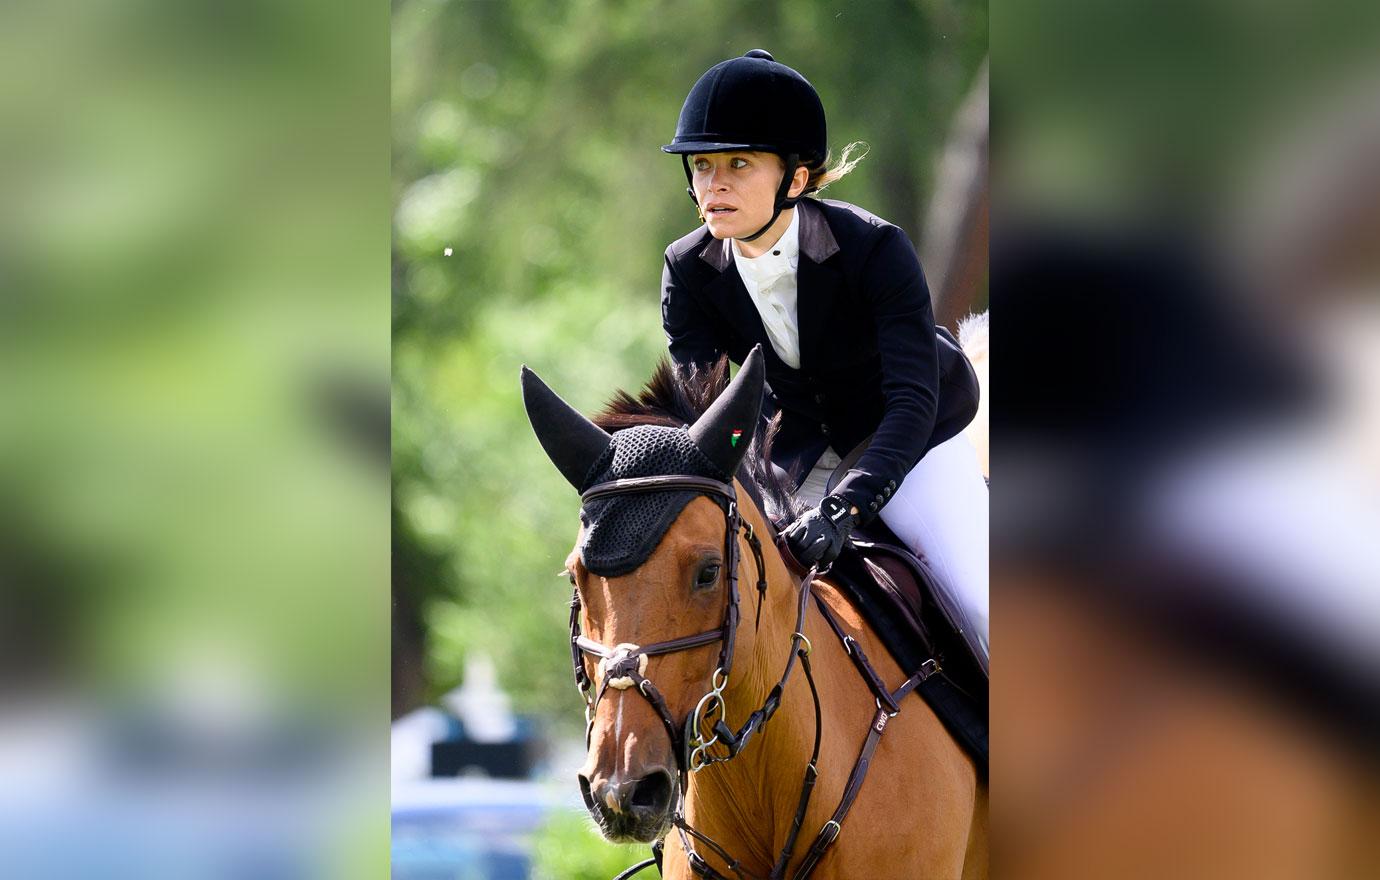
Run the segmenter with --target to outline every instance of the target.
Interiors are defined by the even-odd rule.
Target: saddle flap
[[[934,576],[924,561],[898,545],[867,539],[878,536],[876,529],[871,527],[848,545],[829,571],[829,579],[845,590],[901,668],[911,674],[930,660],[937,660],[943,672],[916,690],[975,759],[983,773],[987,762],[987,677],[963,636],[958,609],[944,590],[935,588]]]

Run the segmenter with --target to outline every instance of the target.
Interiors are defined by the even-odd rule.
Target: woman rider
[[[964,611],[967,631],[985,670],[988,638],[987,491],[973,447],[960,432],[976,411],[977,389],[970,365],[948,336],[936,331],[929,294],[914,248],[900,228],[849,203],[804,198],[850,171],[849,151],[829,168],[824,109],[816,91],[802,75],[757,49],[715,65],[696,82],[683,105],[673,141],[661,149],[681,155],[690,189],[704,225],[667,247],[662,284],[663,323],[672,357],[679,366],[708,365],[725,353],[738,364],[760,342],[766,356],[767,414],[782,413],[772,459],[798,482],[796,496],[813,506],[784,531],[792,551],[805,566],[832,562],[853,530],[879,517],[905,544],[922,555]],[[866,445],[843,479],[826,495],[825,483],[844,455]]]

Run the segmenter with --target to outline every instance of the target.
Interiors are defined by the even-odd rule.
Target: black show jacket
[[[960,432],[976,413],[978,389],[972,367],[946,331],[936,331],[928,289],[913,246],[900,228],[844,201],[806,199],[799,202],[798,323],[801,369],[790,368],[778,357],[736,268],[729,240],[715,240],[704,225],[666,249],[662,288],[662,316],[672,358],[679,365],[712,363],[724,352],[739,365],[754,345],[762,344],[767,374],[766,416],[781,410],[782,426],[774,444],[773,459],[799,483],[829,445],[843,456],[871,436],[867,450],[835,490],[858,508],[865,523],[877,514],[925,452]]]

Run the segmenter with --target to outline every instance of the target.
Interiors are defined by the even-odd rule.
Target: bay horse
[[[609,840],[655,842],[653,859],[667,878],[979,878],[987,875],[987,791],[972,761],[921,698],[905,698],[930,669],[907,676],[841,590],[814,568],[802,578],[777,548],[772,520],[793,517],[795,504],[770,467],[770,431],[757,431],[765,375],[759,346],[729,383],[726,359],[712,369],[678,373],[664,361],[638,398],[620,392],[592,422],[566,403],[524,365],[521,375],[525,407],[536,434],[552,462],[582,495],[581,530],[566,567],[572,585],[571,646],[575,678],[587,703],[587,756],[577,780],[591,817]]]

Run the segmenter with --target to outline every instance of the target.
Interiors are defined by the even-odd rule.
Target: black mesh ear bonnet
[[[583,564],[592,573],[606,578],[629,574],[646,561],[685,506],[700,493],[688,490],[634,493],[594,499],[583,504],[580,515],[584,528],[580,549]],[[695,445],[687,429],[656,426],[638,426],[614,432],[607,448],[592,466],[581,491],[585,491],[596,484],[619,479],[676,474],[706,477],[728,483],[731,479]]]
[[[598,484],[615,480],[659,476],[690,476],[728,484],[744,458],[760,415],[765,368],[760,344],[749,352],[736,376],[691,427],[637,426],[608,434],[564,401],[524,366],[521,372],[524,405],[538,440],[561,474],[583,494]],[[581,516],[585,529],[579,549],[586,568],[602,577],[625,575],[644,563],[685,505],[703,490],[670,491],[656,489],[594,498],[583,505]]]

